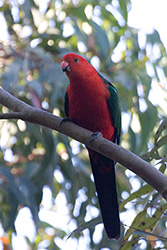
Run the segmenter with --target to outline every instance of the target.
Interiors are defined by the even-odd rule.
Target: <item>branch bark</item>
[[[133,153],[107,140],[102,137],[97,137],[95,140],[91,141],[92,132],[85,129],[71,122],[67,122],[61,123],[62,118],[56,116],[48,112],[38,109],[27,104],[13,96],[1,88],[0,89],[0,104],[5,106],[13,112],[9,113],[0,113],[0,119],[19,119],[47,127],[51,129],[56,130],[84,144],[88,147],[119,163],[139,176],[146,182],[159,192],[167,201],[167,177],[150,164],[139,157]]]

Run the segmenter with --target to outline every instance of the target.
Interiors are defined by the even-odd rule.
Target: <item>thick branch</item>
[[[88,147],[121,164],[138,175],[139,176],[154,188],[167,200],[167,177],[159,171],[154,167],[139,157],[131,152],[101,137],[97,137],[95,140],[91,141],[92,132],[89,131],[73,123],[69,122],[65,122],[61,124],[62,118],[55,116],[50,113],[33,107],[21,101],[10,94],[4,90],[0,88],[0,103],[8,108],[14,112],[4,114],[0,114],[0,119],[19,119],[47,127],[58,131],[79,141],[84,144]]]

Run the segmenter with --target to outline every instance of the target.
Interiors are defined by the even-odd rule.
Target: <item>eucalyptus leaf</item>
[[[106,34],[105,30],[104,30],[98,25],[94,22],[91,22],[93,28],[93,32],[96,40],[96,42],[99,48],[100,56],[104,59],[106,59],[107,58],[110,47],[110,46],[107,35]]]
[[[76,229],[69,235],[67,239],[71,237],[72,236],[74,235],[72,234],[77,234],[82,232],[84,230],[88,228],[95,227],[97,224],[102,223],[102,219],[100,215],[99,217],[96,218],[84,223],[80,224],[77,229]]]

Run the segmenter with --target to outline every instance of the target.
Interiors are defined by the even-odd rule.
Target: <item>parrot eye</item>
[[[74,61],[77,62],[80,60],[77,58],[75,58]]]

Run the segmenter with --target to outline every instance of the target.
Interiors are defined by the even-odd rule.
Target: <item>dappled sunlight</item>
[[[167,151],[167,138],[166,134],[167,124],[167,67],[166,0],[97,1],[64,0],[44,1],[36,0],[32,1],[19,0],[17,1],[0,1],[0,21],[1,25],[0,40],[0,86],[14,96],[33,107],[61,117],[66,117],[64,109],[64,97],[68,84],[68,79],[63,73],[61,67],[61,60],[64,55],[70,52],[82,55],[90,64],[117,88],[122,114],[122,131],[120,145],[138,155],[166,175]],[[0,120],[0,249],[26,250],[31,249],[43,250],[48,249],[74,250],[101,249],[119,249],[122,242],[122,250],[130,249],[136,247],[143,249],[167,249],[165,215],[167,207],[165,199],[133,172],[116,163],[116,176],[121,224],[121,236],[119,240],[109,240],[107,236],[102,222],[94,179],[85,145],[60,133],[41,126],[18,119]],[[12,113],[7,107],[0,105],[0,113]]]

